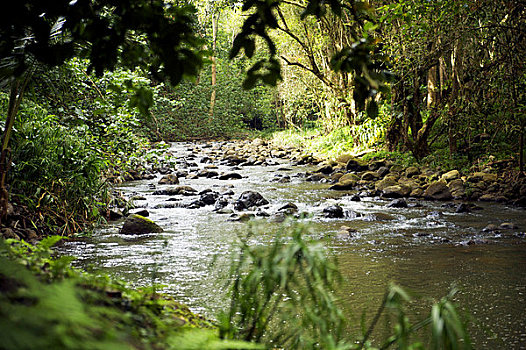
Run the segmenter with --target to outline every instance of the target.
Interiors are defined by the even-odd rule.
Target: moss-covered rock
[[[120,231],[121,234],[137,234],[154,233],[158,233],[163,232],[163,229],[153,221],[145,217],[135,214],[131,214],[125,221],[123,226]]]

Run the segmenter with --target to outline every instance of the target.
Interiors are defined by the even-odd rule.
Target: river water
[[[526,349],[526,211],[499,204],[476,203],[482,210],[459,214],[442,202],[413,201],[422,206],[410,208],[388,208],[386,199],[363,197],[361,201],[352,201],[350,196],[328,189],[328,184],[306,182],[302,174],[313,169],[306,167],[290,166],[286,160],[275,159],[276,165],[243,167],[235,171],[244,177],[239,180],[220,180],[209,178],[181,179],[181,185],[188,185],[199,191],[209,189],[222,193],[232,189],[236,200],[245,189],[259,192],[271,203],[263,209],[271,214],[284,204],[291,202],[297,205],[300,211],[309,213],[315,239],[324,239],[331,253],[337,257],[343,280],[341,287],[337,293],[346,312],[353,320],[358,320],[364,311],[369,319],[375,312],[389,283],[400,284],[421,300],[411,306],[416,314],[422,313],[429,302],[446,295],[453,285],[460,290],[454,298],[471,317],[471,332],[476,349]],[[134,201],[138,206],[147,207],[151,219],[163,227],[164,233],[131,237],[118,234],[123,221],[112,223],[96,231],[92,237],[68,241],[60,249],[61,253],[77,257],[76,266],[91,271],[102,272],[129,282],[134,286],[163,285],[162,290],[173,295],[195,311],[212,317],[226,305],[225,290],[225,273],[232,255],[233,245],[247,230],[247,223],[231,221],[230,215],[214,213],[212,205],[197,209],[175,208],[154,208],[168,200],[168,196],[152,195],[154,189],[169,187],[157,185],[157,179],[125,183],[118,188],[128,197],[140,196],[146,199]],[[195,153],[203,151],[200,145],[177,143],[170,148],[175,158],[181,161]],[[322,209],[331,204],[339,204],[348,212],[361,214],[339,219],[323,218]],[[514,222],[519,229],[483,233],[482,229],[489,224],[498,225],[503,222]],[[280,226],[263,217],[267,232],[256,238],[263,244]],[[357,229],[352,237],[338,233],[342,224]],[[283,174],[291,177],[291,183],[281,183],[274,181]],[[218,164],[218,173],[229,171],[231,167]],[[379,213],[388,215],[376,221],[373,216]],[[201,169],[208,164],[197,164]],[[181,201],[191,201],[190,196]]]

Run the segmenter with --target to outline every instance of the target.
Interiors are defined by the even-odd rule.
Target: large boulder
[[[340,177],[339,181],[337,183],[330,187],[330,189],[335,190],[349,190],[353,189],[356,185],[359,178],[357,175],[353,174],[344,174],[344,175]]]
[[[153,221],[145,217],[135,214],[131,214],[125,221],[123,226],[120,231],[121,234],[131,234],[131,235],[135,234],[158,233],[163,232],[163,229]]]
[[[423,196],[427,199],[440,200],[449,200],[453,198],[453,197],[449,189],[445,180],[439,180],[431,183],[424,192]]]
[[[463,179],[454,179],[449,182],[448,187],[450,191],[453,198],[456,199],[464,198],[466,194],[464,184],[462,180]]]
[[[393,186],[397,185],[398,183],[396,177],[387,175],[384,179],[383,179],[375,183],[375,189],[381,191],[383,191],[386,187]]]
[[[197,191],[193,188],[189,186],[177,186],[179,187],[159,190],[154,191],[152,195],[166,195],[170,196],[179,195],[184,195],[188,196],[189,195],[193,195],[197,194]]]

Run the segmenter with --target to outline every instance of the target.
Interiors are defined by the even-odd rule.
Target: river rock
[[[368,181],[372,181],[378,178],[378,174],[374,171],[367,171],[363,173],[361,177],[361,180]]]
[[[197,191],[193,188],[189,186],[177,186],[179,187],[159,190],[154,191],[152,195],[169,195],[167,196],[181,195],[188,196],[197,194]]]
[[[376,172],[379,178],[383,178],[384,177],[390,172],[389,168],[387,166],[383,166],[379,168],[378,168]]]
[[[405,176],[408,178],[410,178],[416,175],[418,175],[420,174],[420,170],[417,168],[419,167],[411,166],[405,170]]]
[[[174,174],[166,174],[168,175],[164,175],[159,181],[158,184],[164,185],[168,184],[169,185],[179,184],[179,180],[177,176]]]
[[[340,178],[340,181],[337,183],[331,186],[329,189],[334,190],[344,191],[345,190],[351,190],[356,186],[357,182],[358,181],[352,180],[343,180],[343,182]]]
[[[331,205],[331,206],[324,208],[323,211],[324,216],[328,218],[343,218],[344,214],[343,209],[341,206],[337,205]]]
[[[123,212],[118,209],[110,209],[109,212],[109,220],[113,221],[116,220],[123,218],[124,215]]]
[[[367,164],[361,160],[354,158],[348,161],[346,165],[346,170],[348,171],[359,172],[363,171],[368,170],[368,164]]]
[[[411,192],[411,188],[403,185],[395,185],[393,186],[389,186],[384,188],[382,192],[382,196],[386,198],[395,198],[408,197]]]
[[[128,216],[122,227],[120,231],[121,234],[137,234],[154,233],[158,233],[163,232],[163,229],[153,221],[145,217],[135,214],[131,214],[133,215]]]
[[[499,230],[499,227],[497,225],[493,224],[491,224],[487,225],[484,229],[483,227],[482,232],[495,232]]]
[[[406,208],[408,207],[407,202],[403,199],[399,198],[392,201],[387,205],[387,207],[394,208]]]
[[[518,229],[518,226],[515,224],[511,222],[504,222],[499,225],[499,229],[509,230]]]
[[[469,205],[465,203],[461,203],[456,207],[455,212],[458,213],[467,213],[471,212],[471,209]]]
[[[269,204],[268,200],[265,199],[260,193],[253,191],[246,191],[241,194],[238,200],[234,204],[234,209],[239,211],[240,210],[244,210],[255,206],[256,207],[264,205]]]
[[[130,214],[134,215],[132,214],[139,215],[144,217],[148,217],[150,213],[149,212],[149,211],[145,209],[141,209],[141,210],[134,211],[134,212]]]
[[[314,172],[317,173],[322,173],[327,175],[332,173],[333,171],[333,167],[329,164],[323,164],[317,168]]]
[[[221,180],[227,180],[238,179],[242,179],[242,175],[241,175],[237,173],[225,173],[227,174],[220,175],[218,179]]]
[[[440,200],[449,200],[453,198],[445,180],[438,180],[440,181],[435,181],[430,184],[424,192],[423,196],[427,199]]]
[[[453,198],[456,199],[464,198],[466,195],[464,184],[462,180],[463,179],[454,179],[449,182],[448,187],[450,191]]]
[[[283,212],[289,215],[291,215],[297,213],[298,209],[298,208],[294,203],[290,203],[290,202],[286,204],[278,209],[278,211]]]
[[[198,199],[206,205],[210,205],[215,204],[217,199],[219,196],[220,195],[216,192],[211,191],[204,193],[203,192],[200,196],[200,199]]]
[[[376,181],[375,188],[376,190],[383,191],[386,187],[393,186],[397,185],[398,183],[396,177],[389,175],[385,177],[381,180],[377,182]]]
[[[453,180],[460,179],[460,174],[458,170],[452,170],[444,174],[440,177],[448,183]]]

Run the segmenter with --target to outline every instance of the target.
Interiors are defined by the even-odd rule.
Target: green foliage
[[[383,301],[369,325],[362,323],[362,334],[354,339],[347,333],[346,320],[332,292],[339,276],[334,262],[329,259],[322,244],[308,240],[309,230],[307,226],[296,223],[283,225],[283,233],[267,243],[254,244],[251,240],[254,234],[262,235],[257,226],[252,226],[247,236],[241,238],[240,252],[234,257],[231,269],[231,302],[229,310],[220,315],[219,324],[221,338],[261,342],[272,348],[301,349],[386,349],[396,344],[397,348],[403,350],[425,349],[424,341],[416,339],[426,327],[429,331],[429,345],[434,349],[472,349],[464,321],[460,318],[454,305],[451,301],[454,291],[433,305],[429,316],[416,323],[411,323],[407,310],[407,304],[411,299],[407,292],[395,285],[389,286]],[[372,336],[382,315],[395,316],[390,337],[373,341]],[[380,344],[377,348],[373,342]]]

